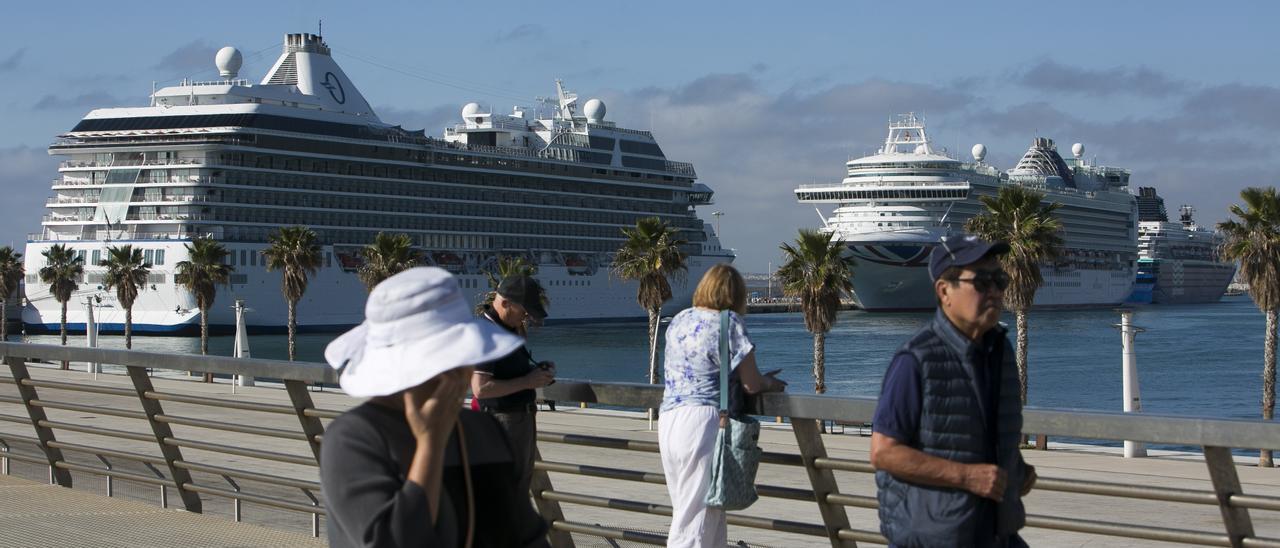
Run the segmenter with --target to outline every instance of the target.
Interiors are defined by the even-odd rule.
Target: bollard
[[[1123,308],[1119,310],[1121,317],[1121,323],[1114,326],[1120,328],[1122,339],[1122,378],[1123,412],[1128,413],[1136,413],[1141,411],[1141,406],[1136,361],[1136,354],[1134,346],[1136,335],[1146,330],[1132,324],[1133,309]],[[1124,444],[1124,458],[1147,457],[1145,443],[1126,440]]]

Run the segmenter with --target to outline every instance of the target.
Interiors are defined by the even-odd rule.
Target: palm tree
[[[806,327],[814,335],[814,368],[815,392],[819,394],[825,393],[825,335],[834,325],[843,296],[851,295],[853,290],[852,282],[854,259],[844,254],[844,246],[834,239],[830,233],[801,229],[794,245],[784,242],[780,247],[784,256],[784,263],[776,274],[782,285],[785,295],[799,299]]]
[[[648,380],[651,385],[657,383],[657,338],[661,305],[672,298],[672,291],[668,279],[682,277],[687,270],[686,255],[680,248],[687,242],[678,238],[678,232],[657,216],[639,219],[634,228],[623,228],[622,232],[626,239],[622,247],[617,250],[611,266],[611,273],[619,279],[638,282],[637,303],[648,312],[649,324],[650,359]]]
[[[1264,359],[1262,415],[1267,422],[1273,419],[1275,398],[1277,330],[1277,311],[1280,307],[1280,198],[1275,187],[1260,188],[1251,187],[1243,190],[1240,195],[1246,206],[1231,205],[1229,211],[1240,220],[1230,220],[1217,224],[1226,237],[1221,250],[1222,260],[1238,261],[1241,277],[1249,286],[1249,292],[1254,302],[1266,314],[1266,333],[1264,341]],[[1260,451],[1259,466],[1270,467],[1274,466],[1271,449],[1264,449]]]
[[[363,249],[364,264],[359,268],[358,276],[368,291],[372,290],[378,283],[400,272],[418,265],[421,261],[421,253],[412,247],[412,240],[406,233],[388,234],[379,232],[372,243]]]
[[[966,230],[985,240],[1007,242],[1011,249],[1001,260],[1003,268],[1010,278],[1010,284],[1004,293],[1006,309],[1015,312],[1017,327],[1016,361],[1020,385],[1020,397],[1023,404],[1027,403],[1027,355],[1028,337],[1027,312],[1033,304],[1035,293],[1042,284],[1041,265],[1057,258],[1061,253],[1063,241],[1060,235],[1063,223],[1052,215],[1060,207],[1061,203],[1044,203],[1044,194],[1019,186],[1005,186],[994,196],[984,196],[980,199],[988,211],[972,218],[966,224]]]
[[[9,299],[17,290],[25,272],[20,253],[15,253],[12,247],[4,246],[0,248],[0,342],[7,341],[7,303]]]
[[[309,275],[316,274],[321,264],[322,256],[315,232],[304,226],[283,227],[269,236],[269,246],[261,252],[267,261],[267,271],[280,270],[283,278],[282,293],[288,304],[288,354],[291,361],[295,359],[296,338],[296,311],[297,303],[306,291]]]
[[[39,276],[42,282],[49,284],[50,293],[61,305],[60,327],[61,343],[65,347],[67,339],[67,304],[74,292],[78,289],[80,279],[83,274],[83,258],[75,251],[62,244],[55,244],[41,254],[45,257],[46,266],[40,269]],[[62,369],[68,369],[69,365],[65,360],[62,364]]]
[[[226,263],[227,249],[210,237],[196,237],[186,247],[189,259],[177,263],[175,267],[175,282],[190,292],[195,298],[200,312],[201,354],[208,354],[208,330],[207,313],[215,300],[218,285],[227,286],[234,268]],[[208,373],[204,374],[204,382],[212,382],[212,374]]]
[[[152,264],[144,261],[142,249],[134,249],[131,245],[108,247],[107,258],[99,264],[107,269],[103,279],[103,287],[108,290],[115,289],[118,301],[125,310],[125,335],[126,349],[131,349],[132,321],[132,308],[140,290],[145,289]]]

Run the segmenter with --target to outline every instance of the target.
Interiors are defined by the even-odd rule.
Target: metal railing
[[[250,465],[227,466],[193,458],[192,454],[213,454],[315,468],[324,428],[321,420],[337,417],[339,410],[315,408],[307,385],[336,382],[332,369],[321,364],[5,343],[0,343],[0,355],[12,375],[0,381],[17,387],[18,397],[0,395],[0,403],[24,406],[27,417],[0,414],[0,421],[30,426],[36,436],[0,434],[0,463],[7,474],[10,460],[48,466],[51,482],[70,487],[72,472],[106,476],[109,494],[112,478],[160,486],[162,505],[171,489],[189,511],[202,512],[202,496],[233,499],[238,520],[242,501],[311,515],[313,535],[319,535],[319,521],[325,510],[315,474],[303,479],[254,471]],[[1024,410],[1025,433],[1095,440],[1131,440],[1158,444],[1202,447],[1211,491],[1041,476],[1036,490],[1172,504],[1218,507],[1223,525],[1208,531],[1038,513],[1042,509],[1028,503],[1027,527],[1114,537],[1216,546],[1280,546],[1280,540],[1255,535],[1250,510],[1280,511],[1280,497],[1244,493],[1230,449],[1280,449],[1280,425],[1273,422],[1033,409]],[[871,398],[770,394],[751,400],[753,414],[787,418],[795,438],[794,452],[765,452],[761,463],[802,471],[808,486],[775,485],[779,476],[762,473],[757,489],[763,498],[814,504],[813,518],[803,521],[743,513],[728,513],[728,522],[741,530],[766,530],[822,539],[834,546],[854,546],[857,542],[886,543],[878,531],[852,526],[847,509],[876,509],[875,493],[841,492],[839,479],[875,472],[867,460],[830,457],[819,421],[852,424],[869,423],[877,402]],[[573,546],[575,533],[650,544],[664,544],[665,536],[627,526],[607,526],[567,516],[561,504],[669,517],[670,506],[620,497],[627,490],[597,487],[594,482],[666,483],[661,473],[615,467],[622,457],[594,463],[548,460],[538,457],[531,487],[535,505],[550,525],[553,546]],[[155,389],[147,368],[280,379],[291,404],[270,404]],[[663,387],[643,384],[582,382],[564,379],[540,391],[543,399],[638,409],[659,407]],[[31,378],[27,363],[34,360],[90,362],[123,366],[132,387]],[[542,429],[537,435],[544,451],[554,445],[636,453],[656,462],[657,442]],[[263,421],[224,421],[165,409],[184,405],[289,418],[290,429]],[[68,420],[50,420],[46,409],[146,423],[146,429],[131,431]],[[134,400],[134,408],[84,404],[50,397],[49,393],[75,392]],[[195,436],[177,437],[170,425],[234,434],[236,443],[223,443]],[[555,487],[551,474],[580,476],[594,483],[588,494]],[[261,437],[290,440],[307,449],[299,453],[272,452],[254,444]],[[301,500],[244,491],[237,481],[252,481],[304,496]],[[57,439],[60,431],[111,439],[105,447]],[[66,459],[68,452],[96,457],[104,466],[91,466]],[[126,472],[112,465],[120,460],[139,463],[152,473]],[[227,486],[194,480],[192,474],[223,479]],[[124,448],[128,444],[153,446],[149,454]],[[40,453],[15,451],[17,444],[35,445]],[[762,499],[753,509],[774,507]],[[589,451],[567,451],[575,459]]]

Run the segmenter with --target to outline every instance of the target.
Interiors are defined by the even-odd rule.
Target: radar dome
[[[985,145],[980,143],[974,145],[971,149],[971,153],[975,161],[982,162],[985,158],[987,151]]]
[[[590,123],[598,123],[603,121],[607,109],[605,104],[599,99],[592,98],[585,103],[584,108],[584,113]]]
[[[239,50],[233,47],[228,46],[222,48],[216,53],[215,60],[216,65],[222,78],[232,79],[236,78],[244,60]]]
[[[1075,143],[1072,147],[1072,152],[1075,158],[1079,159],[1083,156],[1085,149],[1084,145],[1080,143]]]
[[[927,150],[925,146],[926,145],[921,144],[916,146],[914,150],[914,154],[921,155],[922,155],[926,154]]]
[[[475,116],[481,112],[481,108],[479,104],[475,102],[470,102],[465,105],[462,110],[461,113],[462,118],[466,121],[473,121],[477,123],[481,122],[480,118]]]

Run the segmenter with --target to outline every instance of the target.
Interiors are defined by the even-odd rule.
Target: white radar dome
[[[1084,145],[1081,143],[1075,143],[1072,147],[1072,152],[1074,156],[1078,159],[1082,157],[1084,153],[1085,149]]]
[[[585,103],[584,108],[584,113],[590,123],[598,123],[603,121],[607,110],[605,104],[599,99],[592,98]]]
[[[222,78],[231,79],[236,78],[244,60],[239,50],[233,47],[228,46],[222,48],[216,53],[215,60],[216,65]]]
[[[477,123],[481,123],[481,118],[477,117],[476,115],[481,113],[481,108],[479,104],[475,102],[470,102],[465,105],[462,110],[461,113],[462,118],[466,121],[473,121]]]
[[[926,149],[925,145],[921,144],[922,145],[917,145],[914,150],[914,154],[921,155],[926,154]]]
[[[982,162],[985,158],[987,151],[985,145],[980,143],[974,145],[971,149],[971,153],[975,161]]]

